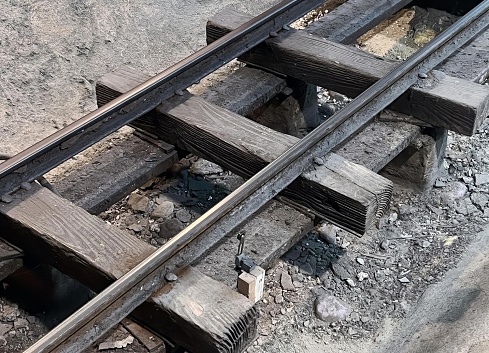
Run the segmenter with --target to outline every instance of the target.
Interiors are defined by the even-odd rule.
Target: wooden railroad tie
[[[353,98],[395,68],[398,62],[380,58],[355,48],[330,41],[303,31],[292,30],[282,31],[279,36],[267,40],[242,56],[241,60],[273,71],[292,76],[310,83],[333,90]],[[411,115],[432,125],[445,128],[466,135],[473,135],[489,112],[489,87],[451,76],[433,69],[421,88],[414,86],[392,104],[392,109]],[[217,39],[251,19],[249,15],[227,8],[226,8],[207,23],[207,38],[209,43]]]
[[[298,141],[298,138],[276,132],[230,111],[208,102],[202,98],[186,93],[182,96],[176,96],[163,103],[157,110],[156,114],[152,113],[134,123],[135,126],[145,129],[166,141],[215,162],[244,177],[250,177]],[[314,165],[286,190],[283,195],[304,206],[311,209],[320,216],[351,231],[361,234],[387,209],[392,191],[392,182],[365,168],[350,162],[335,153],[324,156],[322,165]],[[126,67],[115,73],[102,77],[97,84],[97,92],[102,91],[104,99],[111,93],[116,96],[115,92],[120,87],[133,87],[150,77],[130,68]],[[125,93],[121,90],[118,95]]]

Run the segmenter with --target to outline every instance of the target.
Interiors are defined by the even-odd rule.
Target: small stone
[[[136,212],[140,212],[142,213],[146,212],[147,209],[149,204],[149,198],[145,196],[137,194],[138,193],[132,193],[129,197],[127,203],[130,208]]]
[[[458,204],[455,208],[456,212],[465,216],[474,214],[479,213],[479,209],[475,206],[469,198],[465,198],[467,199],[460,200]]]
[[[425,240],[425,241],[422,242],[421,246],[424,248],[426,248],[430,246],[430,242]]]
[[[414,205],[401,204],[403,205],[399,205],[399,211],[398,218],[401,220],[405,220],[403,221],[409,220],[410,216],[416,213],[416,207],[412,206]]]
[[[127,227],[130,230],[132,230],[137,233],[141,232],[143,229],[142,225],[140,224],[131,224],[131,225]]]
[[[452,245],[457,238],[458,240],[458,236],[450,236],[448,237],[444,240],[443,245],[444,247],[448,247]]]
[[[434,185],[434,187],[439,188],[441,188],[447,186],[447,185],[446,181],[440,180],[441,179],[436,179]]]
[[[342,280],[346,280],[347,278],[351,278],[351,274],[350,273],[345,267],[338,263],[332,263],[331,266],[333,272],[336,276]]]
[[[381,242],[380,247],[381,249],[387,251],[389,248],[390,243],[388,239],[385,239]]]
[[[335,244],[336,242],[336,237],[338,229],[337,227],[331,224],[326,223],[319,227],[318,230],[318,235],[320,239],[329,244]]]
[[[303,282],[304,280],[304,275],[300,273],[296,273],[298,274],[294,274],[290,277],[292,277],[292,281],[294,281]]]
[[[489,183],[489,174],[475,174],[475,185],[478,186]]]
[[[281,276],[280,283],[283,290],[294,291],[295,291],[295,288],[293,284],[291,276],[285,271],[283,271]]]
[[[156,181],[155,179],[151,179],[151,180],[147,182],[138,188],[140,188],[142,190],[146,190],[151,188],[155,185]]]
[[[280,310],[281,314],[284,315],[286,314],[286,309],[282,307]],[[283,296],[282,297],[283,299]]]
[[[22,183],[21,183],[20,187],[24,190],[29,191],[27,190],[31,190],[32,186],[29,182],[24,182]]]
[[[360,316],[358,312],[352,312],[350,316],[350,318],[352,322],[356,322],[360,321]]]
[[[362,258],[357,258],[356,260],[359,264],[363,266],[365,264],[365,260]]]
[[[314,163],[318,165],[322,165],[324,164],[324,160],[322,158],[318,157],[314,157]]]
[[[3,335],[1,336],[0,337],[0,346],[4,346],[7,345],[7,341]]]
[[[392,224],[397,220],[398,216],[399,215],[395,212],[392,212],[389,216],[388,221],[391,225]]]
[[[168,201],[164,201],[160,204],[157,204],[151,213],[151,218],[155,219],[162,218],[166,218],[170,217],[173,213],[174,209],[174,205],[172,202]]]
[[[291,275],[299,273],[299,269],[298,266],[295,265],[291,267],[289,271],[289,272]]]
[[[0,200],[5,203],[11,203],[13,200],[13,196],[9,194],[5,194],[1,196]]]
[[[297,281],[293,281],[293,284],[295,288],[302,288],[303,286],[303,284],[302,283]]]
[[[355,282],[350,278],[349,278],[345,280],[347,284],[351,287],[355,287]]]
[[[162,245],[166,244],[168,241],[169,240],[161,237],[156,237],[153,239],[156,243],[156,244],[161,246]]]
[[[307,320],[303,322],[303,326],[305,327],[309,327],[310,323],[310,322],[311,321]]]
[[[362,323],[366,323],[370,321],[370,317],[366,316],[362,316],[361,319]]]
[[[462,176],[462,181],[466,184],[471,186],[472,185],[474,180],[473,179],[472,177],[464,176]]]
[[[18,306],[14,304],[15,305],[4,305],[3,308],[2,312],[0,314],[0,320],[4,322],[12,322],[16,320],[16,319],[20,314],[19,309],[18,311]]]
[[[398,279],[400,281],[398,282],[405,283],[409,283],[410,281],[407,277],[403,277]]]
[[[274,300],[276,304],[282,304],[284,302],[284,298],[282,294],[277,295],[275,296],[275,300]]]
[[[462,199],[465,195],[467,191],[467,189],[466,185],[460,182],[456,181],[457,182],[450,183],[446,188],[442,189],[443,191],[440,198],[443,204],[451,207],[454,201]]]
[[[166,239],[170,238],[174,236],[184,229],[184,225],[177,219],[168,219],[166,220],[160,224],[160,229],[159,236],[162,238]]]
[[[339,299],[333,296],[329,295],[321,295],[316,298],[314,302],[314,308],[316,316],[322,321],[330,323],[335,322],[346,319],[350,314],[351,310],[349,306],[345,303]]]
[[[175,217],[180,221],[184,223],[186,223],[190,221],[192,216],[191,215],[191,214],[188,210],[184,209],[179,209],[181,210],[177,211]]]
[[[32,324],[36,323],[37,319],[35,316],[27,316],[26,318],[28,322]]]
[[[286,253],[285,256],[291,260],[296,260],[300,257],[301,253],[301,251],[297,249],[293,249]]]
[[[177,280],[178,278],[178,276],[173,273],[168,273],[166,274],[165,275],[165,279],[170,282],[173,282]]]
[[[383,282],[386,278],[386,276],[384,272],[379,270],[380,271],[375,272],[375,279],[379,282]]]
[[[315,271],[312,267],[311,264],[306,262],[307,263],[301,264],[299,266],[300,272],[302,272],[304,274],[311,276],[313,276]]]
[[[12,324],[0,323],[0,336],[2,336],[8,332],[12,329]]]
[[[481,209],[485,210],[487,204],[489,200],[489,196],[485,194],[479,193],[472,193],[470,197],[473,204],[477,206]]]
[[[192,164],[190,168],[190,172],[195,175],[203,175],[203,176],[207,175],[223,173],[223,169],[218,165],[214,163],[201,158],[200,157],[197,161]]]
[[[28,331],[29,326],[29,322],[25,319],[23,318],[19,318],[14,321],[14,328],[18,330],[21,329],[27,329]]]
[[[353,336],[357,334],[357,332],[351,327],[349,327],[348,330],[348,335]]]
[[[358,281],[361,282],[369,277],[368,273],[364,272],[359,272],[357,275]]]

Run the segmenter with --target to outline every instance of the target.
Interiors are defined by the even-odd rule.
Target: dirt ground
[[[154,74],[181,60],[205,45],[205,22],[224,7],[231,6],[253,14],[258,14],[278,2],[277,0],[217,1],[161,1],[151,0],[147,1],[65,0],[40,0],[34,1],[4,0],[1,5],[0,14],[0,128],[1,153],[17,153],[96,108],[94,84],[98,77],[125,64],[133,66],[150,74]]]
[[[259,335],[247,352],[380,352],[416,306],[426,289],[443,281],[447,271],[455,266],[465,250],[487,224],[489,217],[489,127],[482,127],[472,138],[450,133],[444,167],[434,187],[424,192],[415,187],[396,184],[391,209],[377,227],[361,238],[335,228],[329,228],[328,236],[318,228],[293,247],[274,268],[268,270],[264,298],[260,304]],[[95,108],[94,85],[96,78],[125,63],[149,73],[155,73],[203,46],[205,21],[222,7],[232,4],[255,15],[276,1],[216,2],[204,1],[160,3],[155,1],[120,2],[65,0],[26,2],[8,0],[3,6],[0,16],[0,93],[0,141],[4,152],[18,152]],[[187,161],[190,173],[155,182],[137,193],[148,197],[148,202],[168,206],[170,217],[185,226],[211,205],[243,181],[217,167],[190,157]],[[9,299],[0,298],[0,352],[20,352],[46,331],[46,325]],[[131,200],[125,199],[102,215],[104,219],[158,246],[167,241],[158,236],[161,225],[131,208]],[[388,41],[381,37],[365,36],[360,44],[367,50],[395,58],[405,58],[411,51],[390,50],[419,40],[399,41],[408,30],[412,12],[406,11],[398,20],[385,25],[382,35],[393,34]],[[325,294],[341,299],[349,313],[344,320],[328,323],[319,320],[314,313],[314,299]],[[191,200],[176,199],[169,200],[162,196],[166,193],[182,194],[189,182],[197,186]],[[335,109],[343,104],[324,93],[320,98]],[[120,352],[145,352],[144,348],[136,341]],[[125,339],[129,333],[120,327],[111,334],[114,339]],[[281,280],[285,273],[291,276],[293,289],[284,289]],[[201,185],[203,180],[212,180],[222,184],[212,190]]]

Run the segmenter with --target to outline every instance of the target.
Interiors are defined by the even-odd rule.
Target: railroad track
[[[462,80],[432,69],[487,27],[489,2],[483,2],[403,63],[381,60],[339,42],[347,44],[410,2],[404,1],[347,2],[304,32],[283,27],[322,3],[318,1],[288,1],[280,4],[257,18],[227,10],[210,21],[207,30],[209,46],[155,77],[149,78],[128,67],[99,81],[98,90],[99,109],[0,165],[0,194],[4,195],[0,220],[7,240],[27,252],[34,246],[40,249],[44,257],[100,294],[25,352],[70,352],[82,350],[131,313],[153,329],[192,352],[239,352],[248,344],[254,335],[257,314],[250,302],[194,269],[187,267],[279,194],[281,199],[313,217],[324,219],[358,234],[364,233],[387,209],[393,184],[375,173],[419,135],[421,129],[409,125],[381,155],[382,162],[356,152],[354,143],[382,128],[394,132],[400,126],[372,122],[374,116],[389,106],[399,112],[409,114],[431,126],[436,152],[435,165],[440,162],[448,129],[467,135],[474,133],[487,115],[487,88],[468,80]],[[79,207],[31,182],[69,158],[128,123],[145,132],[145,139],[155,141],[155,137],[216,162],[250,179],[239,188],[157,250],[129,234],[107,226],[87,212],[97,213],[135,188],[134,184],[85,199]],[[293,87],[304,114],[304,121],[314,130],[302,139],[280,134],[243,118],[278,93],[287,94],[286,84]],[[241,69],[244,77],[255,84],[250,98],[230,93],[230,86],[221,88],[228,97],[219,100],[223,107],[208,99],[196,97],[184,90],[235,57],[284,76],[277,76],[249,68]],[[323,86],[356,98],[346,107],[318,126],[314,85]],[[170,145],[158,142],[159,146],[150,153],[159,157],[143,171],[138,167],[128,173],[128,178],[139,184],[176,162],[176,153]],[[202,316],[189,314],[201,290],[224,303]],[[260,260],[263,264],[287,249],[280,244]],[[178,272],[179,283],[166,283],[165,275]],[[256,82],[267,82],[267,89],[256,90]],[[454,96],[453,88],[473,93]],[[305,229],[313,223],[303,215]],[[346,142],[350,136],[363,128],[363,132]],[[350,20],[347,13],[363,14]],[[290,239],[297,239],[303,232],[295,232]],[[194,285],[194,293],[187,292]]]

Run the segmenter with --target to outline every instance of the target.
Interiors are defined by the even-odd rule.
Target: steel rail
[[[163,280],[165,266],[175,266],[183,264],[177,257],[183,251],[197,252],[202,233],[207,230],[205,237],[215,239],[238,226],[258,209],[275,196],[307,168],[314,164],[314,157],[322,156],[365,124],[376,114],[386,107],[420,79],[417,75],[426,73],[444,60],[454,51],[466,43],[489,25],[489,0],[485,1],[479,5],[438,36],[390,73],[361,94],[348,105],[288,150],[184,230],[125,275],[115,282],[31,347],[24,353],[57,352],[73,352],[78,339],[90,342],[101,335],[150,296]]]
[[[126,93],[28,148],[0,165],[0,196],[18,189],[22,182],[30,182],[118,129],[157,107],[164,100],[185,89],[222,66],[278,32],[285,26],[320,5],[325,0],[285,0],[221,38]]]

